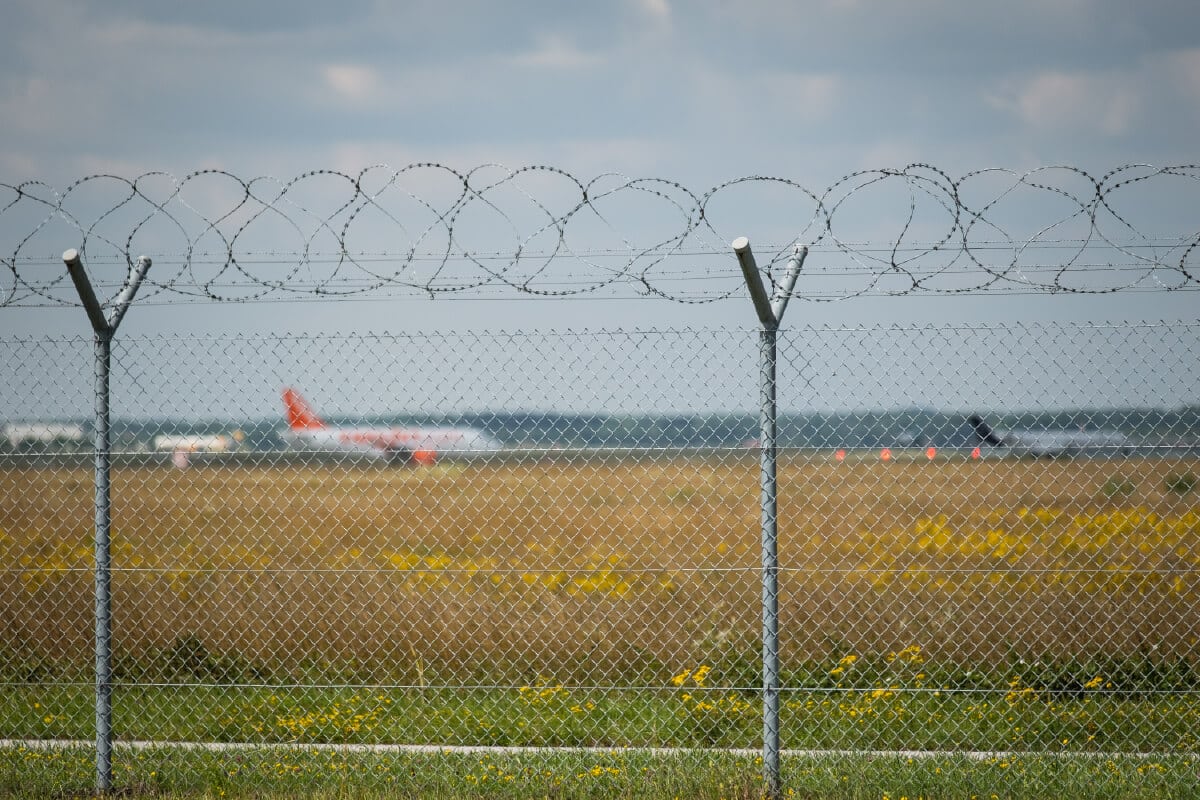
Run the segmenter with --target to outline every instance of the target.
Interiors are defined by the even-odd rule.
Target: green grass
[[[543,681],[518,689],[467,690],[200,686],[119,686],[114,694],[115,782],[123,797],[397,798],[402,797],[662,797],[760,797],[760,708],[754,696],[708,686],[715,673],[690,670],[664,690],[586,690]],[[887,688],[865,659],[846,660],[830,687],[784,691],[782,709],[785,786],[792,796],[811,798],[1147,798],[1200,796],[1200,703],[1193,692],[1135,692],[1102,682],[1063,683],[1061,674],[1032,667],[1000,689],[927,684],[929,669],[913,674],[908,688]],[[85,684],[33,684],[0,690],[0,715],[7,738],[92,741],[92,688]],[[84,796],[96,782],[91,747],[47,745],[0,748],[0,797]],[[392,742],[496,747],[472,752],[368,747]],[[130,746],[133,741],[212,742],[214,747]],[[798,755],[805,750],[863,755]],[[886,755],[884,751],[925,751],[918,755]]]
[[[739,672],[698,667],[677,673],[663,688],[588,689],[541,679],[523,687],[491,689],[117,685],[114,694],[115,784],[122,797],[265,798],[551,797],[743,798],[761,796],[761,710],[755,694],[719,687]],[[882,657],[850,656],[790,673],[782,698],[783,746],[793,751],[862,752],[858,755],[784,756],[783,781],[790,796],[810,798],[1179,798],[1200,796],[1200,706],[1194,672],[1184,664],[1145,659],[1063,664],[1017,662],[985,673],[929,664],[915,647]],[[93,734],[92,686],[84,680],[19,684],[14,677],[0,693],[3,734],[13,739],[91,741]],[[86,796],[95,782],[91,748],[48,746],[0,748],[0,797]],[[456,751],[366,747],[397,742],[543,749]],[[218,747],[132,747],[132,741],[212,742]],[[920,756],[882,755],[882,751],[925,751]]]
[[[400,743],[529,747],[685,747],[758,748],[761,740],[761,706],[753,695],[724,690],[648,691],[541,689],[549,697],[509,690],[280,689],[221,687],[132,687],[114,693],[114,729],[119,740],[276,744],[361,744]],[[1016,684],[1007,691],[936,689],[845,689],[784,691],[781,718],[785,747],[808,750],[942,750],[1080,752],[1191,752],[1200,750],[1200,699],[1191,694],[1127,697],[1099,688],[1071,694],[1057,694]],[[3,737],[26,740],[92,740],[94,711],[90,686],[11,687],[0,692]]]
[[[373,798],[754,798],[762,796],[761,761],[753,755],[716,751],[657,753],[643,750],[507,752],[366,753],[298,747],[268,747],[215,751],[166,748],[118,748],[114,757],[114,795],[137,798]],[[1031,798],[1122,800],[1126,798],[1193,798],[1200,792],[1196,759],[1182,756],[1152,758],[1033,755],[975,757],[959,756],[785,756],[782,762],[784,796],[804,798]],[[93,755],[88,749],[11,749],[0,749],[0,795],[15,797],[88,797],[95,782]]]
[[[130,797],[390,798],[395,797],[758,797],[760,792],[761,707],[755,692],[726,688],[753,682],[737,657],[680,671],[657,685],[599,689],[537,679],[524,686],[478,688],[207,684],[117,684],[113,694],[117,787]],[[1018,659],[984,670],[927,662],[917,646],[883,655],[846,655],[820,663],[798,663],[785,673],[785,688],[781,700],[785,787],[797,797],[819,798],[980,797],[1075,798],[1200,797],[1200,695],[1197,674],[1187,662],[1147,657],[1028,663]],[[71,680],[63,669],[12,673],[0,687],[0,737],[48,744],[0,749],[0,797],[83,796],[95,782],[91,748],[50,745],[50,741],[90,742],[94,735],[93,689],[82,670]],[[131,742],[214,743],[214,747],[131,746]],[[435,746],[433,752],[391,747],[396,743]],[[855,756],[800,756],[813,751],[863,754]],[[494,748],[485,752],[450,751],[449,746]],[[919,751],[911,758],[883,753]]]

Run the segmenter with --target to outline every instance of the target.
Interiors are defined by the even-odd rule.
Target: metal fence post
[[[764,789],[768,797],[777,798],[782,794],[780,762],[780,689],[778,596],[777,461],[776,423],[777,419],[777,336],[779,325],[808,249],[799,246],[789,261],[784,283],[769,301],[747,237],[740,237],[732,243],[761,324],[759,341],[760,437],[761,566],[762,588],[763,769]]]
[[[95,521],[94,545],[95,557],[95,703],[97,766],[97,789],[102,792],[109,791],[112,782],[111,667],[111,580],[110,535],[111,511],[110,484],[109,378],[111,353],[112,329],[95,330],[95,356],[94,379],[95,403],[94,505]]]
[[[106,317],[88,278],[78,251],[71,249],[63,253],[63,258],[94,331],[95,354],[94,375],[95,406],[94,411],[95,451],[94,455],[95,646],[96,783],[99,794],[107,793],[112,788],[111,623],[111,584],[110,529],[111,523],[109,402],[111,343],[118,326],[152,261],[143,255],[130,270],[124,286],[113,302],[110,314]]]

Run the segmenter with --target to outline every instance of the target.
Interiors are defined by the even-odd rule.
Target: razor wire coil
[[[957,178],[929,164],[854,172],[817,191],[785,178],[758,175],[736,178],[698,194],[677,181],[604,174],[586,181],[551,165],[508,168],[487,164],[464,172],[436,163],[416,163],[398,169],[376,164],[354,174],[315,169],[286,180],[264,176],[245,179],[225,170],[200,170],[181,177],[154,171],[134,177],[90,174],[59,190],[40,180],[0,186],[9,199],[0,202],[0,306],[77,305],[65,273],[49,253],[75,243],[105,291],[115,295],[124,278],[111,268],[132,265],[143,252],[158,262],[143,288],[142,300],[245,302],[310,296],[333,300],[404,293],[431,296],[477,296],[491,292],[551,297],[592,296],[620,292],[684,303],[710,303],[743,291],[727,244],[757,213],[786,219],[756,245],[771,280],[797,244],[813,251],[792,294],[811,301],[833,301],[868,295],[947,295],[993,292],[1098,294],[1126,291],[1174,291],[1200,288],[1196,261],[1200,227],[1185,219],[1182,230],[1153,230],[1161,223],[1140,218],[1141,191],[1150,191],[1177,210],[1195,205],[1170,199],[1172,190],[1194,191],[1200,166],[1124,165],[1097,177],[1070,166],[975,170]],[[746,197],[772,197],[782,192],[786,201],[735,214],[723,206]],[[870,215],[887,222],[880,227],[850,230],[871,202]]]

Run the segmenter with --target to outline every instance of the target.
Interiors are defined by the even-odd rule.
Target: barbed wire
[[[556,167],[484,165],[464,172],[437,163],[417,163],[398,169],[376,164],[355,174],[315,169],[285,180],[265,176],[245,179],[224,170],[200,170],[181,177],[154,171],[131,178],[100,174],[83,177],[60,191],[41,180],[0,187],[0,306],[79,305],[78,298],[57,254],[69,246],[79,249],[96,285],[111,301],[140,254],[155,260],[138,302],[247,302],[311,298],[344,299],[396,294],[476,296],[505,292],[550,297],[628,294],[687,303],[712,302],[745,291],[728,243],[750,231],[762,270],[773,285],[798,244],[810,251],[792,295],[817,302],[871,295],[999,293],[1098,293],[1200,289],[1200,222],[1197,218],[1200,166],[1124,165],[1097,177],[1072,166],[1049,166],[1021,172],[997,168],[972,171],[957,179],[929,164],[854,172],[815,192],[790,179],[760,175],[736,178],[699,194],[672,180],[605,174],[586,181]]]

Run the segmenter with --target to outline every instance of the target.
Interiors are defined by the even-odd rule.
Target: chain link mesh
[[[208,746],[231,781],[271,787],[279,775],[239,768],[246,746],[262,744],[754,748],[761,744],[757,332],[742,329],[387,336],[116,338],[113,351],[113,624],[117,781],[154,784],[133,742]],[[791,751],[1194,754],[1200,646],[1200,488],[1200,324],[1127,324],[799,328],[779,332],[782,745]],[[77,742],[85,754],[92,732],[92,608],[91,340],[84,338],[2,338],[0,406],[9,415],[0,449],[0,737],[25,743]],[[331,428],[432,426],[481,430],[490,443],[469,453],[332,448],[286,431],[283,388],[294,387]],[[165,747],[153,763],[189,770],[191,749]]]

